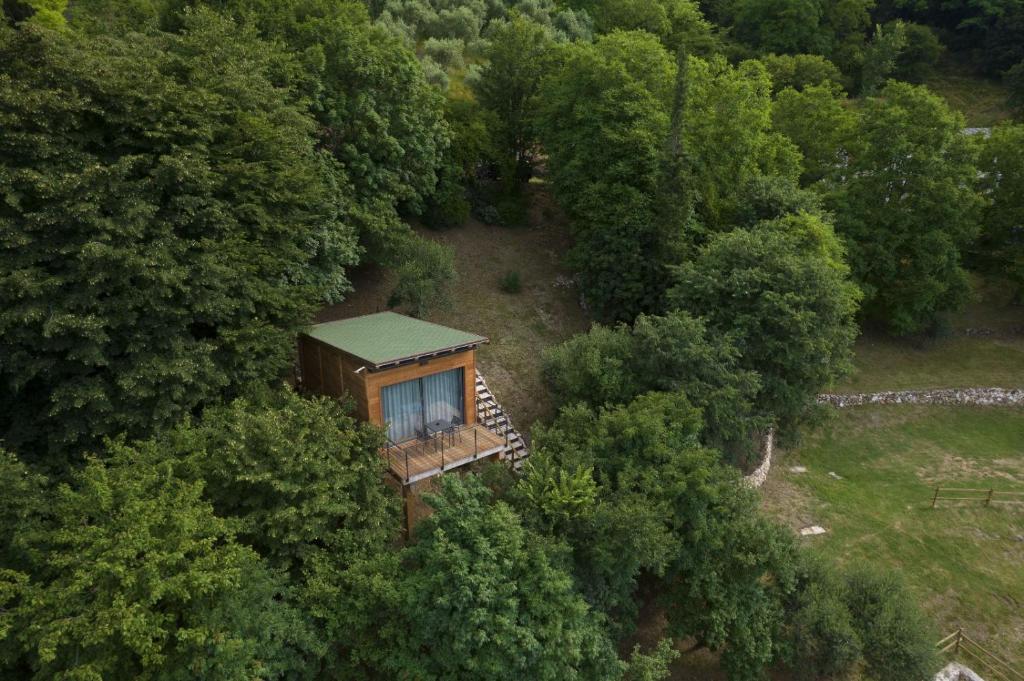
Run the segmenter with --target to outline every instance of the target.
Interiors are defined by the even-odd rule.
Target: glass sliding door
[[[383,416],[388,429],[388,437],[395,443],[418,437],[423,431],[423,410],[422,393],[418,379],[384,387],[381,394]]]
[[[446,423],[464,423],[464,373],[462,367],[420,378],[384,387],[381,393],[383,417],[388,429],[388,437],[395,442],[400,442],[424,435],[426,424],[438,421]]]
[[[463,369],[459,368],[420,378],[423,389],[424,419],[428,424],[439,420],[449,424],[455,419],[458,424],[463,423]]]

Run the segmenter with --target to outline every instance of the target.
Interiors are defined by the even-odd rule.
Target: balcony
[[[387,459],[390,472],[404,484],[408,485],[479,460],[486,459],[502,452],[508,445],[506,438],[478,424],[461,427],[453,433],[439,433],[427,439],[412,440],[398,444],[390,442],[380,451]]]

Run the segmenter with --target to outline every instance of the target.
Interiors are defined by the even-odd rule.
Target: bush
[[[450,248],[440,243],[416,237],[411,237],[402,249],[402,258],[395,269],[398,276],[398,282],[388,301],[389,307],[406,306],[409,313],[415,316],[421,316],[427,311],[447,304],[450,300],[450,286],[457,276],[454,263],[454,254]]]
[[[828,81],[840,84],[844,81],[840,70],[829,60],[819,55],[810,54],[782,55],[771,54],[760,58],[771,76],[773,94],[789,87],[801,92],[808,86],[820,85]]]
[[[937,638],[918,608],[911,595],[894,572],[885,573],[869,569],[859,569],[847,574],[845,599],[855,627],[862,642],[867,675],[874,678],[890,681],[918,681],[932,678],[940,666],[934,643]]]
[[[903,25],[906,42],[905,47],[896,60],[896,68],[893,75],[897,79],[915,83],[922,83],[932,72],[935,65],[945,48],[933,30],[928,26],[908,22]]]
[[[496,207],[498,219],[498,224],[505,227],[522,227],[528,224],[526,205],[519,196],[505,198],[499,201]]]
[[[440,39],[434,38],[428,38],[423,45],[423,52],[436,63],[446,69],[459,69],[464,67],[464,60],[463,55],[464,45],[461,41],[451,38]]]
[[[499,283],[499,288],[504,292],[510,294],[518,294],[521,290],[521,283],[519,271],[509,271],[500,278]]]
[[[460,226],[468,220],[470,212],[470,206],[465,194],[465,189],[459,181],[460,168],[449,166],[442,171],[435,194],[428,200],[422,219],[425,225],[433,229],[446,229]]]

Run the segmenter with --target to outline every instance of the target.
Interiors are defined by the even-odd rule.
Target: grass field
[[[948,337],[924,342],[896,339],[878,334],[865,333],[858,341],[855,348],[855,372],[832,388],[838,392],[869,392],[887,390],[968,387],[1024,387],[1024,306],[1013,304],[1010,298],[1011,289],[1008,285],[973,277],[973,299],[966,309],[952,319],[953,334]],[[981,337],[963,335],[966,329],[984,329],[993,335]]]
[[[944,97],[951,107],[964,113],[968,127],[989,127],[1012,117],[1007,104],[1008,90],[997,80],[981,77],[969,66],[960,62],[953,56],[947,56],[937,67],[933,75],[924,82],[930,89]]]
[[[1024,666],[1024,506],[981,506],[947,501],[935,510],[929,508],[932,488],[939,485],[1024,491],[1024,409],[959,407],[876,406],[840,411],[792,450],[781,452],[764,491],[764,507],[795,529],[816,523],[828,529],[828,534],[802,540],[836,560],[848,563],[870,562],[900,571],[944,634],[963,626],[965,631],[1019,666]],[[807,467],[807,473],[791,472],[794,465]]]
[[[478,365],[492,390],[519,430],[526,433],[534,420],[553,416],[553,404],[541,377],[541,354],[543,350],[589,328],[589,319],[579,304],[579,292],[562,260],[571,243],[567,227],[548,195],[537,185],[532,184],[528,227],[513,228],[485,225],[473,219],[459,228],[442,231],[419,230],[424,236],[449,245],[455,252],[458,280],[454,283],[451,306],[429,312],[425,319],[487,336],[491,342],[478,351]],[[353,274],[354,291],[345,302],[322,311],[319,322],[385,310],[394,281],[392,276],[378,268],[361,268]],[[522,290],[515,294],[503,292],[498,284],[503,275],[512,271],[519,273]]]

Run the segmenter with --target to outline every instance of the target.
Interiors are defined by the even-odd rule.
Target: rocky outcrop
[[[934,677],[934,681],[986,681],[981,677],[969,668],[959,663],[954,662],[949,664],[944,668]]]

